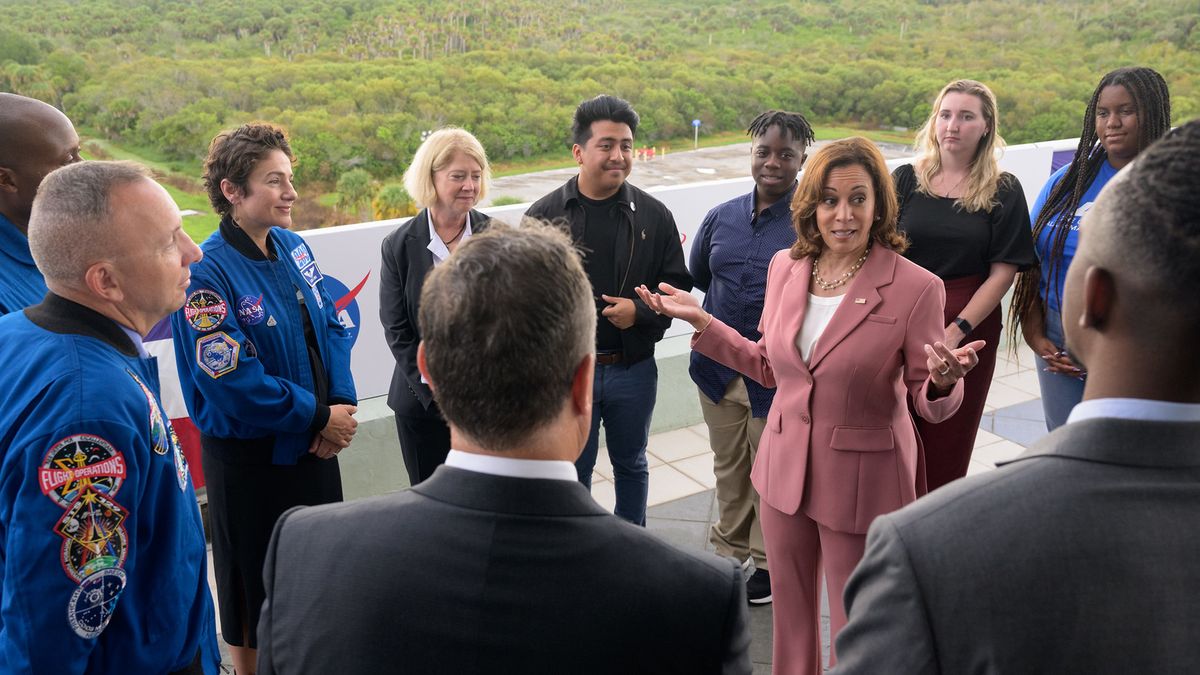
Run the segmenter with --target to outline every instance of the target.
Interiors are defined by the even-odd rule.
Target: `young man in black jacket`
[[[599,426],[603,420],[616,487],[616,516],[644,526],[648,484],[646,448],[657,388],[657,369],[653,356],[655,343],[661,340],[671,320],[657,314],[638,299],[633,289],[642,284],[654,289],[663,281],[687,290],[692,287],[674,217],[661,202],[625,181],[632,170],[634,134],[640,118],[627,101],[603,94],[580,104],[574,115],[572,151],[581,173],[531,206],[526,216],[567,223],[574,242],[584,251],[584,263],[596,301],[598,316],[592,422],[589,440],[575,465],[581,482],[589,488],[598,449]]]

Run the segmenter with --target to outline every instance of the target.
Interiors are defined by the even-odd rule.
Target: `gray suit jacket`
[[[850,621],[837,639],[838,673],[1200,673],[1200,424],[1093,419],[1063,426],[1032,447],[1028,453],[996,471],[956,482],[876,521],[869,530],[866,554],[848,583],[845,596]]]
[[[410,490],[381,497],[288,511],[277,522],[264,570],[267,596],[258,630],[259,673],[448,673],[750,673],[744,577],[735,562],[712,555],[686,553],[602,510],[580,484],[572,481],[507,478],[440,466],[431,478]]]

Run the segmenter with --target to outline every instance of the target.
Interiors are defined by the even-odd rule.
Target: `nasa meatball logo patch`
[[[238,364],[239,344],[225,332],[221,331],[199,338],[196,343],[196,362],[209,376],[215,379],[236,370]]]
[[[256,297],[249,295],[243,296],[238,300],[237,307],[237,317],[239,322],[245,326],[252,326],[260,324],[265,319],[265,312],[263,306],[263,294],[260,294]]]
[[[206,289],[198,289],[189,295],[183,309],[185,318],[190,326],[195,330],[205,332],[215,329],[222,324],[228,313],[228,309],[224,300],[214,291]]]

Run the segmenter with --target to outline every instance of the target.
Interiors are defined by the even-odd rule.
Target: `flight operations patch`
[[[221,330],[196,340],[196,362],[210,377],[216,379],[237,369],[240,345],[231,337]]]
[[[38,471],[38,481],[42,492],[63,508],[69,508],[84,491],[90,490],[112,497],[117,494],[127,474],[127,468],[123,455],[104,439],[98,436],[87,434],[77,434],[66,437],[54,444],[46,454]]]
[[[228,308],[224,300],[214,291],[206,289],[199,289],[192,292],[188,297],[183,308],[185,317],[190,326],[197,331],[206,332],[217,328],[225,319],[228,313]]]

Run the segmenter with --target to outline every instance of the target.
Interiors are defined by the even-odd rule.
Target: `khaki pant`
[[[731,381],[722,400],[715,404],[701,392],[699,396],[703,416],[709,431],[710,445],[714,453],[714,470],[718,508],[718,521],[711,527],[709,539],[719,555],[735,557],[740,562],[752,557],[757,569],[768,569],[758,513],[759,498],[750,481],[751,468],[765,424],[765,418],[753,418],[744,380],[739,376]]]

